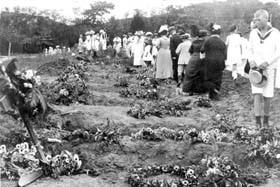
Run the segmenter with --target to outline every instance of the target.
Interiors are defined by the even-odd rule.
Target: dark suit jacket
[[[170,41],[170,46],[171,56],[174,57],[178,57],[177,53],[176,55],[176,50],[178,46],[182,41],[179,35],[177,34],[175,34],[171,36]]]

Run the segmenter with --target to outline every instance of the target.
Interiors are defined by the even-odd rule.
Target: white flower
[[[277,154],[276,157],[278,159],[280,159],[280,154]]]
[[[206,176],[209,176],[211,174],[217,174],[221,173],[219,169],[215,168],[209,168],[206,172]]]
[[[25,74],[25,78],[28,79],[32,79],[32,78],[35,74],[36,73],[32,70],[26,70]]]
[[[46,161],[49,162],[53,161],[52,160],[52,156],[51,155],[47,155],[46,157]]]
[[[77,164],[77,168],[78,170],[81,166],[82,165],[82,161],[80,160],[78,160]]]
[[[216,24],[213,25],[213,30],[217,30],[221,29],[221,26]]]
[[[193,169],[189,169],[187,172],[187,175],[193,175],[194,174],[194,170]]]
[[[59,93],[61,95],[68,96],[69,94],[68,90],[64,88],[60,90]]]
[[[41,85],[41,77],[39,76],[34,76],[34,79],[37,85]]]
[[[6,147],[6,145],[1,145],[0,148],[0,154],[5,153],[7,152]]]
[[[79,156],[76,154],[73,155],[73,160],[76,161],[80,160],[79,159]]]
[[[216,120],[219,120],[217,121],[221,120],[222,116],[219,114],[218,114],[215,116]]]
[[[34,86],[30,83],[24,83],[24,87],[27,88],[32,88]]]

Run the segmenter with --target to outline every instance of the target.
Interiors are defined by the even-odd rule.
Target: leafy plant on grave
[[[191,100],[183,101],[169,101],[163,100],[158,102],[138,103],[133,104],[129,110],[128,110],[127,114],[133,117],[140,119],[144,119],[149,116],[153,116],[162,117],[165,115],[170,116],[174,116],[178,117],[183,116],[187,113],[184,112],[191,109],[191,107],[189,107],[190,101]]]
[[[117,83],[113,85],[116,87],[128,87],[129,86],[129,82],[127,77],[121,76],[120,75],[117,79]]]
[[[90,95],[89,91],[85,83],[86,76],[85,73],[86,69],[85,64],[81,62],[82,63],[78,64],[71,63],[61,75],[54,81],[51,84],[42,86],[41,89],[43,93],[47,96],[48,101],[55,104],[59,104],[68,105],[73,103],[80,102],[78,103],[88,104],[89,99]]]

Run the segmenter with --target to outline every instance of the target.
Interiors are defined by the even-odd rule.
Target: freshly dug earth
[[[47,178],[43,178],[34,182],[29,186],[46,187],[44,186],[61,187],[95,186],[106,187],[126,187],[130,186],[126,182],[130,168],[134,166],[144,166],[154,164],[176,164],[184,166],[197,163],[205,155],[226,155],[242,166],[242,162],[239,157],[244,151],[242,147],[231,146],[231,143],[227,144],[215,146],[206,144],[200,144],[192,145],[187,141],[179,141],[167,140],[156,142],[144,140],[135,140],[130,135],[146,127],[156,128],[163,127],[178,130],[184,130],[191,127],[204,128],[211,126],[214,117],[218,114],[232,116],[236,121],[236,125],[242,125],[254,128],[253,105],[253,101],[250,91],[250,85],[247,79],[241,77],[235,82],[232,81],[229,72],[225,72],[223,87],[221,92],[222,96],[220,101],[211,102],[212,107],[208,108],[198,107],[194,102],[201,96],[196,95],[192,96],[175,95],[176,83],[160,85],[159,94],[171,99],[191,100],[191,110],[186,111],[184,116],[179,117],[171,116],[165,116],[162,118],[151,116],[144,119],[139,119],[133,118],[127,115],[130,105],[140,100],[135,98],[120,98],[118,92],[120,88],[113,86],[119,76],[127,76],[130,84],[136,84],[140,81],[135,78],[135,74],[124,73],[124,68],[121,64],[89,64],[88,70],[89,78],[87,84],[88,88],[93,96],[91,105],[74,104],[69,106],[57,105],[53,107],[59,112],[48,117],[50,125],[72,131],[81,128],[94,128],[92,127],[106,128],[108,118],[111,125],[118,128],[121,135],[119,146],[116,144],[105,147],[97,143],[84,143],[76,145],[69,143],[57,146],[74,152],[81,152],[87,161],[86,165],[96,169],[101,174],[96,177],[91,177],[86,175],[68,176],[62,176],[57,179]],[[0,143],[6,143],[7,136],[12,132],[18,132],[24,128],[19,123],[6,115],[0,115],[1,128],[0,133]],[[270,121],[271,125],[279,127],[280,92],[277,90],[272,103],[272,109]],[[276,169],[270,169],[272,176],[268,183],[259,186],[267,187],[280,186],[279,173]],[[44,81],[47,82],[56,78],[49,75],[47,68],[45,67],[40,69],[44,76]],[[15,186],[16,182],[3,179],[1,181],[1,187]],[[36,127],[37,131],[45,127]]]

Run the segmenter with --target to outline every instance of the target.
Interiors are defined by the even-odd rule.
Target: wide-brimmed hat
[[[198,37],[203,37],[208,35],[208,34],[207,30],[199,30]]]
[[[152,36],[153,35],[152,32],[147,32],[146,31],[145,36]]]
[[[190,38],[190,34],[186,33],[182,35],[181,34],[181,39],[189,39]]]
[[[136,31],[135,34],[137,36],[141,36],[145,33],[142,31]]]
[[[214,25],[213,23],[211,30],[212,28],[212,32],[213,31],[221,30],[221,26],[215,23]]]
[[[168,31],[168,26],[166,25],[161,25],[161,26],[158,33],[161,33],[163,31]]]
[[[249,73],[249,79],[252,85],[256,87],[260,88],[264,87],[267,83],[267,74],[265,70],[255,69],[251,69]]]
[[[140,31],[136,31],[135,34],[136,36],[140,36],[141,35]]]

